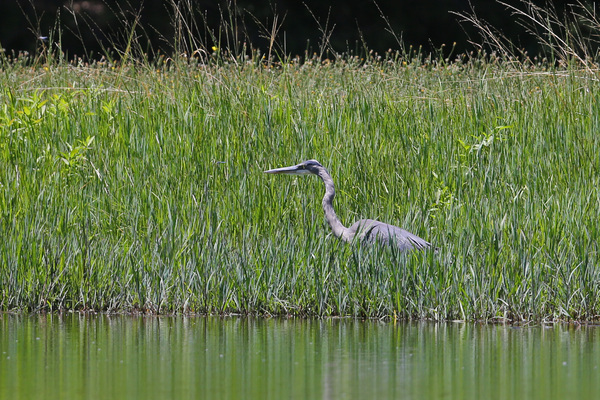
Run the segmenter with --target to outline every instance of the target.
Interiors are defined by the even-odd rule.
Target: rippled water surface
[[[600,398],[600,328],[559,326],[516,327],[463,324],[401,324],[336,320],[296,320],[228,318],[177,317],[82,316],[76,315],[17,316],[0,314],[0,399],[64,399],[71,398],[104,399],[220,398],[253,399],[319,398],[352,399],[365,398],[430,399]]]

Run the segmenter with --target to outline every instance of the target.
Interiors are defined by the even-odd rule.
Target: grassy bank
[[[57,63],[37,68],[5,62],[0,75],[0,309],[30,311],[73,310],[274,314],[485,320],[595,319],[600,313],[600,277],[598,247],[600,206],[600,84],[595,75],[575,69],[555,70],[476,59],[467,62],[367,61],[349,58],[332,64],[313,62],[270,68],[253,62],[243,65],[109,65],[76,66]],[[328,167],[337,185],[336,210],[346,226],[360,218],[374,218],[403,227],[433,242],[441,252],[401,256],[390,250],[347,245],[330,236],[319,204],[324,189],[319,179],[263,175],[265,169],[294,164],[311,157]]]

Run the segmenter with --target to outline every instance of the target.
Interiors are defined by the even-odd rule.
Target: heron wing
[[[351,231],[360,238],[361,241],[371,244],[376,242],[390,244],[394,244],[402,251],[414,249],[425,249],[431,247],[431,244],[425,240],[399,227],[374,220],[365,219],[357,222],[350,227]]]

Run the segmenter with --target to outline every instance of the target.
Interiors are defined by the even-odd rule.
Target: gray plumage
[[[324,182],[326,191],[322,201],[322,205],[326,219],[331,228],[334,235],[339,238],[347,242],[352,242],[357,239],[364,243],[375,243],[394,244],[401,251],[406,251],[415,249],[420,250],[431,248],[431,244],[425,240],[401,228],[374,220],[370,219],[362,219],[353,224],[350,228],[346,228],[340,221],[335,212],[332,205],[335,194],[335,190],[333,180],[327,170],[316,160],[309,160],[294,166],[286,167],[268,170],[264,173],[277,174],[300,175],[312,174],[319,176]]]

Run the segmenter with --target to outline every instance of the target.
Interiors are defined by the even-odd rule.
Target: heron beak
[[[285,167],[268,170],[264,171],[264,173],[275,174],[299,175],[311,174],[308,170],[302,168],[298,165],[294,165],[296,166]]]

